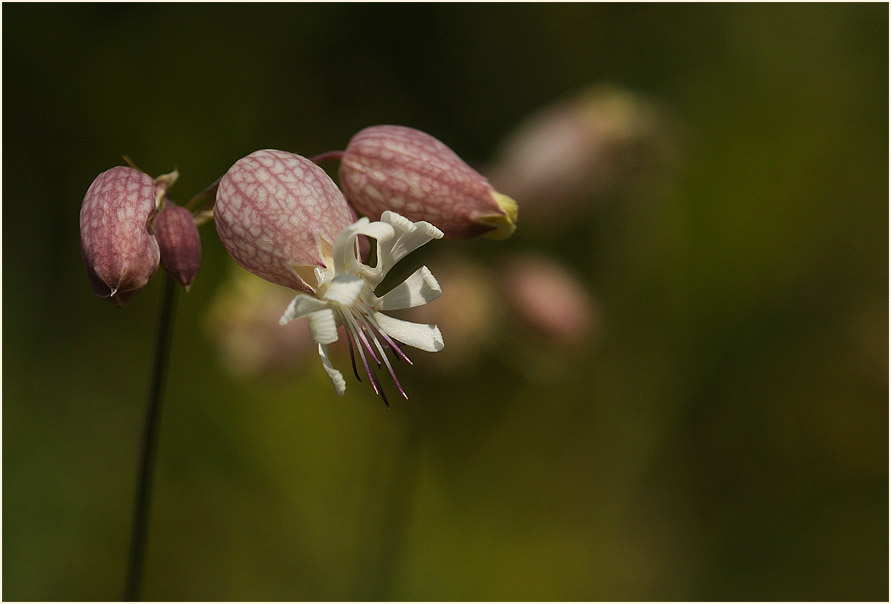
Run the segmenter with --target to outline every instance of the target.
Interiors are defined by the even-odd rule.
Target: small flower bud
[[[118,306],[122,306],[143,287],[157,270],[160,258],[159,246],[148,230],[147,225],[155,210],[154,186],[151,176],[130,167],[115,167],[97,176],[86,193],[82,206],[80,216],[81,252],[94,292],[98,297],[109,300]]]
[[[153,232],[157,240],[160,251],[160,261],[165,270],[188,291],[198,271],[201,260],[201,247],[199,233],[191,213],[183,207],[169,203],[165,208],[161,210],[153,222]]]
[[[517,215],[517,205],[512,199],[495,191],[485,178],[469,166],[444,144],[430,135],[410,128],[398,126],[372,126],[361,131],[352,138],[341,159],[340,182],[348,199],[360,212],[377,221],[385,210],[392,210],[414,221],[427,221],[443,231],[446,237],[464,238],[482,235],[496,239],[506,238],[514,232]]]
[[[324,170],[301,156],[279,150],[260,150],[236,162],[222,178],[218,188],[214,211],[216,227],[223,244],[236,262],[249,271],[271,282],[310,293],[319,285],[314,268],[326,268],[331,261],[332,250],[338,233],[353,222],[348,205],[343,195]]]

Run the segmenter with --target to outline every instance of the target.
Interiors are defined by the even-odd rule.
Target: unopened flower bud
[[[139,170],[127,167],[115,167],[97,176],[86,193],[80,213],[80,227],[82,256],[94,291],[98,297],[109,300],[118,306],[122,306],[145,285],[157,270],[160,258],[158,243],[146,227],[155,210],[155,198],[152,178]]]
[[[183,207],[169,203],[158,214],[153,223],[153,231],[160,249],[160,261],[165,270],[188,291],[198,271],[201,260],[201,247],[199,233],[191,213]]]
[[[317,268],[324,269],[330,265],[333,247],[338,233],[353,222],[348,205],[343,195],[324,170],[303,157],[288,152],[275,150],[260,150],[236,162],[220,181],[214,209],[216,227],[223,244],[236,262],[249,271],[271,282],[313,294],[319,284]]]
[[[482,235],[499,240],[510,236],[516,228],[517,206],[512,199],[497,192],[483,176],[469,166],[449,148],[437,139],[421,131],[399,126],[372,126],[361,131],[352,138],[341,159],[340,182],[349,201],[363,214],[374,220],[378,220],[384,211],[392,210],[414,221],[427,221],[443,231],[446,237],[464,238]]]

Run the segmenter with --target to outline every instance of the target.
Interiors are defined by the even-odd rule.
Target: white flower
[[[433,239],[440,239],[444,234],[428,222],[413,222],[391,211],[384,211],[379,222],[370,222],[368,218],[363,218],[339,232],[333,247],[333,257],[328,259],[327,268],[315,268],[315,275],[318,285],[314,295],[298,293],[279,321],[283,325],[297,318],[308,317],[312,339],[317,343],[323,365],[339,396],[344,393],[346,386],[342,373],[331,365],[327,347],[338,339],[337,328],[342,325],[347,333],[354,373],[359,378],[355,362],[356,350],[375,393],[387,402],[382,388],[370,366],[369,359],[378,366],[385,365],[401,394],[407,396],[399,383],[387,354],[387,347],[406,362],[412,363],[400,348],[400,343],[430,352],[441,351],[444,345],[440,330],[434,325],[419,324],[390,317],[383,312],[419,306],[436,299],[441,293],[440,286],[426,266],[421,267],[404,281],[379,298],[374,291],[393,266],[408,254]],[[375,267],[358,261],[358,238],[361,234],[376,241],[377,250]]]

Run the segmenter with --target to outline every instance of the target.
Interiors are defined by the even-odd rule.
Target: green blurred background
[[[592,345],[565,354],[518,335],[460,374],[403,368],[400,375],[412,398],[387,411],[366,387],[353,381],[339,399],[315,362],[272,378],[243,378],[226,371],[206,327],[208,309],[232,265],[210,224],[202,228],[204,263],[191,292],[179,298],[156,476],[143,596],[153,600],[537,600],[888,600],[888,6],[884,4],[706,5],[110,5],[5,4],[3,10],[3,598],[7,600],[117,600],[122,594],[137,453],[161,281],[158,277],[122,311],[92,297],[77,245],[79,206],[92,177],[130,155],[150,175],[180,169],[174,197],[183,202],[256,148],[281,148],[308,155],[343,146],[352,134],[371,123],[402,123],[433,133],[475,165],[487,161],[505,134],[530,113],[593,82],[611,82],[657,99],[676,123],[674,157],[649,186],[621,188],[558,236],[540,237],[522,223],[511,241],[443,243],[487,263],[519,251],[544,251],[578,273],[599,301],[602,326]]]

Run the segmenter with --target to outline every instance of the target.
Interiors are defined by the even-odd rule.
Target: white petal
[[[428,352],[437,352],[443,349],[444,345],[442,334],[436,325],[414,323],[391,317],[375,311],[373,316],[379,327],[395,340]]]
[[[338,340],[337,326],[333,310],[329,308],[324,309],[313,312],[308,315],[311,338],[316,342],[320,344],[329,344]]]
[[[441,289],[436,279],[426,266],[422,266],[403,282],[381,297],[378,304],[378,310],[396,310],[423,305],[432,301],[441,295]]]
[[[337,394],[342,396],[345,392],[346,384],[341,372],[333,368],[328,355],[328,348],[327,344],[319,344],[319,353],[324,368],[331,380]]]
[[[342,229],[337,236],[333,248],[333,256],[335,273],[339,275],[345,273],[355,261],[355,241],[358,230],[367,225],[369,221],[368,217],[363,217],[354,223]]]
[[[323,297],[327,300],[346,306],[352,306],[359,297],[363,289],[368,287],[364,280],[358,277],[350,275],[343,275],[335,278],[330,285]]]
[[[369,218],[363,218],[342,230],[338,235],[334,245],[333,256],[336,275],[359,272],[361,266],[356,253],[356,241],[359,235],[363,235],[374,238],[379,242],[394,237],[394,230],[390,225],[380,222],[369,222]]]
[[[363,235],[374,238],[380,241],[388,240],[395,235],[395,230],[390,224],[383,222],[372,222],[365,226],[360,227],[357,231],[357,235]]]
[[[284,325],[293,320],[304,317],[327,306],[327,303],[312,296],[305,294],[298,294],[290,303],[285,312],[280,319],[279,324]]]
[[[438,228],[425,221],[413,222],[392,211],[385,211],[382,215],[381,221],[388,224],[392,225],[396,232],[396,237],[379,243],[379,250],[378,265],[381,271],[377,282],[383,279],[391,268],[407,255],[433,239],[440,239],[444,235]]]

